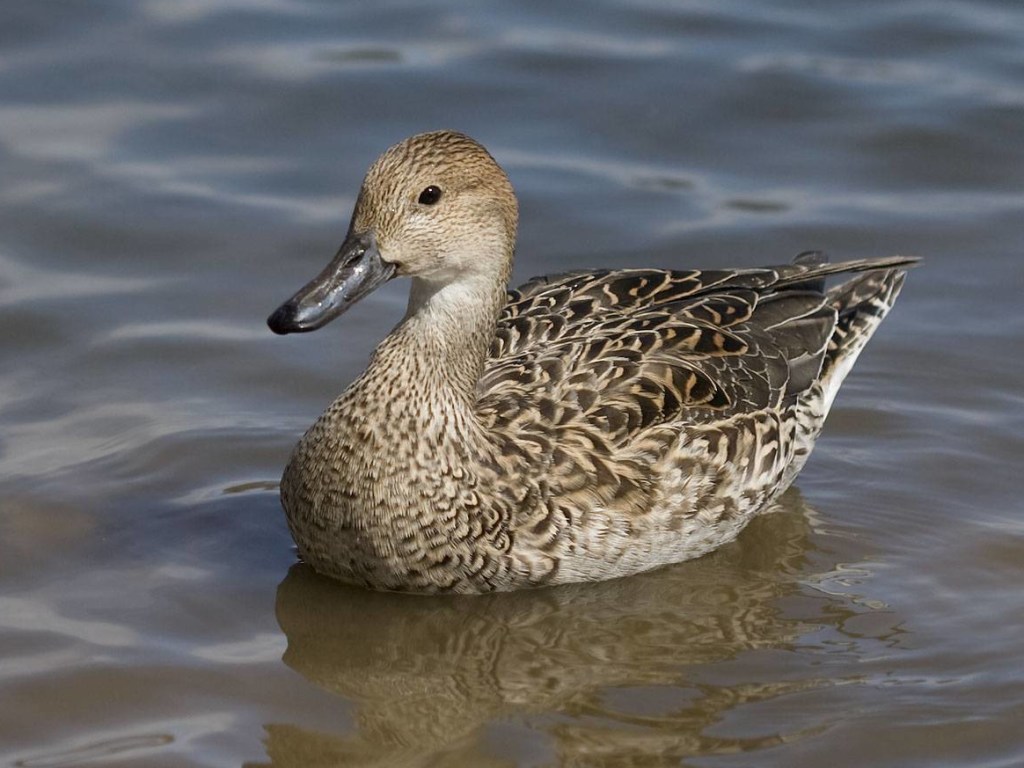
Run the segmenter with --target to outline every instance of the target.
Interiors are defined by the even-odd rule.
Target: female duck
[[[367,370],[338,397],[298,443],[282,478],[282,503],[301,557],[322,574],[376,589],[473,593],[625,576],[702,555],[731,540],[791,482],[804,463],[846,372],[895,300],[912,259],[896,258],[829,264],[818,254],[804,254],[791,265],[764,269],[719,271],[622,270],[577,272],[536,279],[508,293],[518,214],[516,197],[505,173],[482,146],[460,133],[436,132],[412,137],[387,150],[371,167],[361,188],[346,240],[332,263],[269,318],[270,328],[280,334],[317,329],[395,275],[413,278],[406,316],[375,351]],[[867,272],[826,292],[824,276],[856,270]]]

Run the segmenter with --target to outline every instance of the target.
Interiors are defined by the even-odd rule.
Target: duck
[[[538,277],[509,290],[518,223],[518,199],[507,174],[480,143],[457,131],[420,133],[391,146],[371,165],[362,183],[344,242],[327,267],[270,315],[268,325],[277,335],[318,330],[385,282],[408,277],[411,283],[405,316],[374,351],[365,370],[327,408],[295,446],[281,479],[281,502],[299,557],[321,575],[370,589],[401,592],[476,594],[624,577],[704,555],[733,540],[790,485],[806,461],[846,374],[899,295],[912,257],[896,256],[833,262],[811,250],[780,266],[716,270],[632,268],[574,271]],[[825,285],[832,275],[849,276],[833,288]]]

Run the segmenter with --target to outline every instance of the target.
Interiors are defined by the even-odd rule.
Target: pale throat
[[[430,433],[438,417],[472,432],[477,432],[475,413],[476,389],[495,331],[496,321],[505,303],[507,278],[505,274],[492,274],[480,270],[434,281],[413,277],[406,316],[378,347],[368,368],[357,385],[365,395],[375,399],[374,393],[403,393],[400,398],[386,398],[391,402],[378,402],[382,417],[425,422],[420,426]]]

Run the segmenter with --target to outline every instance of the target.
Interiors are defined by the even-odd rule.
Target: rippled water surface
[[[1024,453],[1024,9],[1017,0],[811,3],[752,0],[573,4],[278,0],[57,0],[0,7],[0,766],[282,766],[1014,766],[1024,763],[1024,534],[1019,463]],[[277,480],[293,443],[402,314],[405,286],[394,282],[318,335],[273,338],[264,317],[334,254],[365,167],[385,146],[413,132],[454,127],[483,140],[509,172],[523,202],[516,277],[590,266],[752,266],[789,260],[800,249],[826,248],[836,259],[909,252],[926,258],[844,388],[811,463],[778,507],[713,556],[623,581],[492,597],[428,599],[366,593],[325,582],[298,564],[277,501]]]

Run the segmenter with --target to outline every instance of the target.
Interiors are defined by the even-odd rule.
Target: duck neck
[[[368,371],[370,378],[399,378],[411,404],[428,419],[432,413],[455,413],[470,416],[476,397],[476,390],[494,334],[497,319],[505,303],[507,275],[464,275],[450,282],[432,282],[418,277],[413,280],[407,312],[402,322],[379,347]]]

